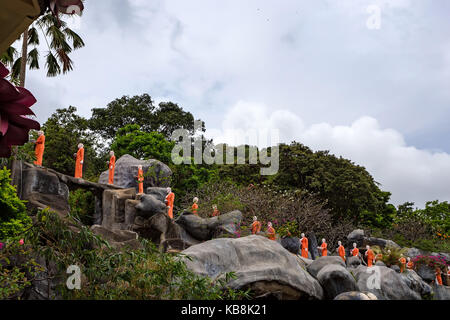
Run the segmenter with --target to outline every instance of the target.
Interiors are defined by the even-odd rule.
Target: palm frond
[[[14,63],[11,69],[11,77],[14,78],[19,78],[20,74],[21,67],[22,57],[19,57]]]
[[[49,77],[54,77],[61,73],[61,68],[57,60],[53,54],[51,53],[53,52],[49,52],[46,57],[46,61],[47,75]]]
[[[78,49],[84,47],[85,45],[84,41],[82,39],[79,35],[69,28],[65,28],[63,31],[67,38],[72,40],[73,47],[74,49]]]
[[[57,17],[50,13],[45,15],[38,19],[36,23],[43,29],[46,29],[52,26],[55,26],[66,27],[67,23],[63,21],[59,21]]]
[[[63,67],[63,72],[64,74],[68,72],[73,70],[73,62],[69,57],[66,52],[62,49],[58,49],[57,51],[57,55],[60,62],[62,63]]]
[[[28,45],[33,45],[38,46],[40,42],[39,39],[38,31],[37,30],[35,27],[33,27],[28,30]]]
[[[10,46],[0,57],[0,61],[6,65],[7,66],[12,66],[14,62],[14,60],[18,53],[16,49],[14,47]]]
[[[51,39],[50,45],[52,49],[58,50],[61,49],[65,51],[67,53],[71,53],[72,49],[68,43],[66,42],[66,38],[64,34],[60,29],[55,26],[50,26],[47,30],[47,34]]]
[[[30,69],[39,69],[39,53],[37,49],[38,48],[35,48],[29,52],[28,55],[27,61],[30,67]]]

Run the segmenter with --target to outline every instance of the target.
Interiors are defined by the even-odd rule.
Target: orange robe
[[[327,243],[322,243],[321,247],[322,249],[322,256],[327,256]]]
[[[305,237],[301,239],[301,256],[305,258],[308,258],[308,239]]]
[[[175,196],[173,192],[171,192],[166,196],[167,206],[169,207],[168,210],[168,214],[171,219],[173,219],[173,212],[174,200]]]
[[[116,157],[115,156],[111,156],[110,158],[109,167],[109,175],[108,184],[113,184],[114,180],[114,176],[115,166]]]
[[[192,213],[196,215],[199,215],[197,214],[198,208],[198,206],[195,202],[192,206]]]
[[[215,217],[220,215],[220,213],[218,209],[215,209],[213,212],[212,216]]]
[[[366,251],[367,255],[367,263],[368,267],[371,267],[373,264],[374,256],[374,252],[370,249]]]
[[[252,232],[252,234],[255,234],[261,231],[261,226],[262,228],[261,222],[257,221],[254,221],[252,224],[251,228]]]
[[[405,269],[406,263],[406,259],[403,257],[399,259],[399,260],[401,264],[400,268],[400,272],[403,273]]]
[[[441,275],[441,271],[438,267],[436,270],[436,272],[435,270],[437,284],[442,286],[443,284]]]
[[[346,261],[345,256],[345,249],[343,245],[340,245],[338,248],[338,252],[339,256],[344,260],[342,261]]]
[[[358,256],[359,254],[359,249],[357,248],[355,248],[351,250],[352,257],[353,256]]]
[[[42,166],[43,157],[45,146],[45,137],[44,135],[40,135],[36,141],[35,151],[36,161],[34,161],[34,164],[41,166]]]
[[[377,254],[375,257],[375,261],[379,261],[382,260],[382,256],[383,257],[381,253]]]
[[[407,263],[407,269],[412,270],[414,267],[414,263],[411,261]]]
[[[276,235],[275,231],[273,227],[268,227],[267,231],[268,235],[268,238],[271,240],[276,240]]]
[[[138,169],[138,193],[144,193],[143,188],[144,174],[142,169]]]
[[[75,174],[75,178],[82,178],[82,175],[83,163],[80,162],[84,162],[84,148],[80,148],[77,153],[76,157]]]

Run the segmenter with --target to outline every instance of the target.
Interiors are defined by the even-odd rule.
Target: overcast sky
[[[206,122],[207,131],[219,142],[233,143],[230,129],[278,129],[282,142],[299,141],[316,150],[326,149],[366,167],[383,189],[391,191],[394,205],[412,200],[421,208],[428,199],[450,200],[450,18],[450,1],[396,0],[183,0],[86,0],[84,13],[81,19],[70,18],[70,22],[86,43],[86,47],[71,54],[75,64],[74,72],[55,78],[46,78],[42,70],[28,73],[27,86],[39,100],[34,109],[39,119],[43,121],[58,108],[75,105],[83,116],[90,116],[92,107],[105,107],[107,103],[121,96],[148,93],[157,101],[173,101]],[[373,5],[380,9],[380,24],[377,30],[367,26],[376,13],[367,9]]]

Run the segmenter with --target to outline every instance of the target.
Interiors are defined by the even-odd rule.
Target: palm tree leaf
[[[18,79],[20,75],[21,65],[22,57],[19,57],[14,63],[11,69],[11,78],[15,78]]]
[[[39,69],[39,53],[37,49],[38,48],[35,48],[29,52],[28,55],[27,61],[30,66],[30,69]]]
[[[63,72],[64,74],[68,72],[73,70],[73,62],[69,57],[65,51],[61,49],[57,50],[57,55],[60,62],[62,63],[63,67]]]
[[[35,22],[43,29],[46,29],[52,26],[57,26],[66,27],[66,22],[62,21],[58,21],[60,20],[55,16],[53,14],[49,13],[49,14],[44,15]]]
[[[69,28],[65,28],[63,31],[68,38],[72,40],[73,47],[74,49],[78,49],[84,47],[85,45],[84,41],[82,39],[79,35]]]
[[[18,53],[16,49],[14,47],[10,46],[0,57],[0,61],[4,63],[4,64],[8,66],[12,66],[15,58]]]
[[[46,61],[47,75],[49,77],[54,77],[57,75],[61,73],[61,68],[57,60],[53,54],[51,53],[53,52],[49,52],[46,57]]]
[[[38,46],[40,42],[39,41],[39,37],[37,29],[34,27],[33,27],[28,30],[28,45],[33,45]]]
[[[51,37],[51,40],[50,44],[51,48],[57,50],[61,49],[65,51],[67,53],[71,53],[72,49],[68,43],[66,42],[66,38],[64,34],[60,29],[55,26],[50,26],[47,30],[47,36]]]

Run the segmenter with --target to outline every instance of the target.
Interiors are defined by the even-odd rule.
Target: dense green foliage
[[[5,168],[0,170],[0,242],[12,237],[14,237],[21,233],[31,225],[31,220],[27,214],[25,205],[23,201],[21,201],[17,195],[16,190],[11,184],[10,171]]]
[[[77,217],[83,224],[88,225],[93,225],[93,218],[95,210],[95,198],[92,192],[86,190],[80,189],[69,192],[69,205],[71,209],[71,214]]]
[[[150,242],[142,240],[140,249],[125,248],[119,251],[110,247],[108,243],[100,237],[93,234],[89,227],[81,225],[77,220],[70,216],[64,221],[55,214],[47,210],[42,210],[36,217],[37,223],[25,234],[25,242],[32,252],[43,257],[48,261],[52,261],[56,268],[48,277],[60,279],[56,294],[65,299],[173,299],[239,299],[249,297],[247,292],[230,290],[224,286],[233,274],[225,274],[219,279],[211,279],[198,276],[187,268],[182,255],[163,254]],[[1,298],[20,298],[25,288],[30,285],[31,274],[30,265],[35,265],[30,255],[24,255],[20,262],[10,258],[19,253],[13,246],[8,246],[6,250],[0,251],[0,262],[4,261],[6,266],[0,270],[0,288]],[[66,271],[69,265],[77,265],[82,273],[80,290],[68,290],[65,281],[68,277]],[[77,233],[73,230],[75,226]]]

